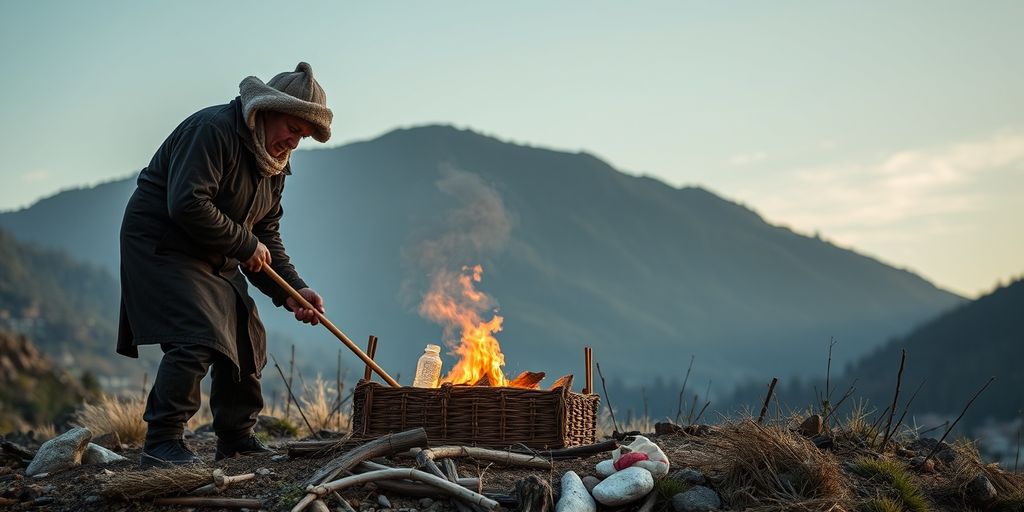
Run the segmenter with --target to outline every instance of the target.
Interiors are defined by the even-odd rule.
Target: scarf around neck
[[[264,122],[262,113],[257,112],[255,116],[255,126],[250,130],[252,134],[254,145],[254,151],[261,175],[267,178],[275,176],[282,173],[289,161],[291,150],[289,150],[279,159],[272,156],[266,151],[266,138]]]

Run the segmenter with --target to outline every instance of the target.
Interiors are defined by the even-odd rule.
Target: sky
[[[372,138],[399,127],[445,122],[518,143],[596,154],[626,173],[654,176],[674,186],[699,185],[756,210],[769,221],[824,238],[919,273],[942,287],[973,298],[1024,273],[1024,1],[799,2],[329,2],[133,1],[4,2],[0,8],[0,64],[4,71],[0,109],[0,146],[6,162],[0,169],[0,210],[18,209],[61,190],[126,177],[143,168],[166,135],[192,111],[233,99],[240,79],[252,74],[265,80],[303,60],[311,63],[335,114],[331,146]]]

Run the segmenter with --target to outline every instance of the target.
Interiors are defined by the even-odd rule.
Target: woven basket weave
[[[439,388],[389,387],[365,380],[359,382],[354,390],[353,415],[353,435],[369,437],[420,427],[425,428],[431,444],[460,444],[496,448],[503,448],[520,444],[534,449],[554,449],[594,443],[596,439],[596,418],[600,399],[598,395],[581,395],[564,388],[552,390],[534,390],[504,387],[464,386],[443,385]]]

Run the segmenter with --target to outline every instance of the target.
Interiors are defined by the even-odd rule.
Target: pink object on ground
[[[614,462],[614,467],[617,471],[621,471],[621,470],[631,466],[637,462],[648,460],[649,456],[645,453],[641,452],[631,452],[622,455],[619,459]]]

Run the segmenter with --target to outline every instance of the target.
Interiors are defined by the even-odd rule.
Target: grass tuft
[[[857,512],[903,512],[903,507],[899,500],[887,497],[872,499],[864,503],[857,508]]]
[[[123,399],[103,394],[95,403],[87,403],[77,412],[74,423],[80,426],[88,428],[95,436],[113,432],[117,433],[122,443],[127,444],[138,444],[144,440],[147,428],[143,415],[145,408],[145,402],[141,399],[133,397]]]
[[[693,485],[667,477],[659,479],[655,483],[654,492],[656,492],[658,497],[657,500],[658,503],[669,503],[675,495],[689,490]]]
[[[892,487],[896,493],[899,501],[904,509],[910,512],[926,512],[929,508],[928,501],[924,493],[915,483],[912,475],[903,464],[893,460],[885,459],[875,459],[868,457],[860,457],[852,462],[852,470],[863,477],[871,479],[878,479]]]

